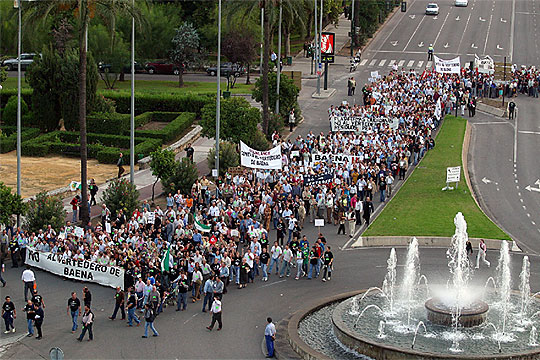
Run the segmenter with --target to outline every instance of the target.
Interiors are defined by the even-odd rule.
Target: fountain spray
[[[400,291],[401,297],[406,299],[408,312],[407,327],[411,326],[410,325],[411,309],[411,303],[413,299],[413,294],[415,289],[416,289],[418,269],[419,269],[419,263],[418,242],[416,238],[413,238],[410,243],[408,247],[404,276]]]
[[[520,286],[519,286],[521,298],[521,314],[524,315],[526,314],[530,299],[530,284],[529,280],[530,276],[530,264],[528,256],[523,257],[522,269],[520,275]]]
[[[506,329],[506,323],[508,312],[508,308],[511,292],[511,285],[510,262],[510,257],[508,243],[507,241],[502,241],[498,263],[497,270],[496,268],[497,274],[498,287],[500,291],[500,297],[503,311],[502,326],[502,334],[504,334]]]
[[[394,290],[396,279],[396,275],[397,257],[396,253],[395,248],[391,248],[390,255],[387,261],[387,273],[384,280],[383,285],[383,293],[386,294],[389,305],[390,312],[393,312],[394,298]]]

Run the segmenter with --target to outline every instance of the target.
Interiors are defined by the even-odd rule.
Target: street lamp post
[[[355,38],[355,0],[352,0],[351,11],[351,47],[350,54],[352,58],[354,56]]]
[[[279,106],[280,86],[281,64],[281,41],[282,19],[282,3],[280,0],[279,5],[279,17],[278,40],[278,48],[277,71],[277,78],[276,83],[277,81],[276,94],[277,95],[276,99],[275,114],[279,114]]]
[[[320,40],[318,36],[317,25],[317,0],[314,0],[315,18],[314,16],[315,24],[315,35],[314,39],[315,47],[315,56],[316,60],[315,62],[316,66],[317,80],[317,94],[320,94],[320,85],[321,87],[320,80],[321,71],[320,60],[320,56],[319,52],[320,44]],[[322,15],[322,7],[320,11]]]
[[[260,55],[260,76],[262,76],[263,70],[263,53],[264,33],[264,14],[265,8],[263,7],[261,7],[261,36]]]
[[[218,2],[218,37],[217,52],[218,50],[217,59],[217,86],[216,109],[216,129],[215,160],[215,167],[218,173],[216,177],[219,176],[219,149],[220,127],[220,83],[221,71],[220,67],[221,63],[220,61],[221,53],[221,20],[222,4],[220,0]]]
[[[17,105],[17,171],[17,193],[20,197],[21,193],[21,54],[22,16],[22,12],[21,5],[22,0],[17,0],[18,16],[18,65],[17,82],[18,86]],[[17,226],[20,226],[20,215],[17,215]]]
[[[135,156],[135,124],[134,120],[135,114],[135,96],[134,92],[135,88],[135,29],[135,19],[132,15],[131,44],[131,102],[130,125],[130,182],[134,185],[134,178]],[[133,11],[135,8],[135,0],[132,0]]]

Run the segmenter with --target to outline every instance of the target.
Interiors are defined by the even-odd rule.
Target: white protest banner
[[[362,161],[364,157],[360,156],[347,154],[314,153],[312,156],[312,162],[315,164],[323,162],[326,163],[332,162],[332,163],[336,164],[357,163]]]
[[[291,158],[295,157],[299,157],[300,156],[300,152],[297,150],[293,151],[291,151]]]
[[[331,160],[331,154],[315,153],[313,153],[312,156],[312,163],[317,164],[317,163],[326,162],[330,162]]]
[[[436,56],[434,56],[435,71],[439,73],[454,73],[459,74],[460,72],[460,58],[459,56],[453,59],[449,60],[445,60],[440,58]]]
[[[447,167],[446,178],[446,182],[448,183],[455,182],[459,182],[460,180],[460,176],[461,166],[456,166],[458,167]]]
[[[84,235],[84,229],[81,227],[75,227],[74,232],[74,234],[78,237],[83,237]]]
[[[378,70],[374,71],[371,71],[370,75],[372,76],[370,77],[376,79],[380,77],[379,76]]]
[[[110,234],[112,230],[111,227],[111,223],[107,222],[105,224],[105,228],[106,232]]]
[[[438,121],[439,120],[441,119],[442,112],[442,108],[440,98],[440,96],[437,100],[436,106],[435,108],[435,112],[434,114]]]
[[[111,287],[124,287],[124,269],[119,267],[102,265],[96,262],[85,260],[63,259],[61,254],[55,254],[48,252],[43,252],[27,248],[26,264],[36,267],[60,276],[85,282],[92,282]]]
[[[313,226],[320,227],[324,226],[324,219],[315,219],[315,225]]]
[[[340,131],[343,132],[353,131],[351,132],[362,132],[373,131],[375,126],[380,126],[384,125],[391,126],[395,123],[393,120],[386,117],[373,117],[351,116],[346,117],[344,116],[331,116],[331,130],[334,132]]]
[[[281,144],[267,151],[259,151],[251,148],[245,144],[246,143],[241,142],[241,165],[247,167],[251,168],[264,169],[282,169]]]

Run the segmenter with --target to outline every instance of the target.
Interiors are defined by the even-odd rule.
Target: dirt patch
[[[156,122],[152,121],[146,124],[141,127],[137,128],[137,130],[160,130],[167,126],[170,123],[168,122]]]
[[[21,166],[21,191],[23,197],[28,197],[36,194],[42,191],[49,191],[69,185],[71,181],[80,181],[80,160],[76,158],[63,157],[57,156],[50,156],[46,157],[22,157]],[[0,181],[16,190],[17,178],[17,165],[16,150],[5,154],[0,154]],[[94,178],[98,184],[102,184],[107,180],[114,177],[117,173],[117,166],[108,164],[100,164],[96,159],[88,159],[88,179]]]
[[[483,98],[479,101],[487,105],[498,108],[502,109],[506,109],[507,105],[510,100],[507,99],[509,98],[505,98],[505,102],[503,107],[502,100],[502,98],[498,99]]]

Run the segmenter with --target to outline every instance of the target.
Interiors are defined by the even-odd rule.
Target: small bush
[[[87,116],[87,129],[88,133],[109,134],[122,134],[127,131],[129,132],[130,128],[130,114],[108,113],[94,113]],[[75,131],[79,131],[79,123],[76,124]]]
[[[193,185],[198,177],[198,171],[196,167],[190,160],[186,158],[182,158],[181,161],[176,162],[176,165],[173,170],[171,175],[163,182],[163,186],[166,192],[176,193],[178,189],[184,194],[190,194]]]
[[[103,193],[102,198],[103,202],[107,205],[113,215],[117,214],[118,210],[122,209],[127,216],[133,212],[138,205],[139,192],[136,188],[137,185],[130,183],[127,179],[124,178],[120,179],[116,179],[111,182],[108,187]]]
[[[49,154],[49,145],[45,143],[35,143],[30,141],[26,141],[21,144],[21,152],[23,156],[40,157],[41,157],[45,156]]]
[[[219,148],[219,153],[220,157],[219,162],[219,174],[224,175],[229,168],[238,166],[240,163],[240,156],[237,150],[237,146],[235,144],[228,142],[221,142]],[[215,147],[210,149],[207,158],[208,164],[211,170],[215,168]]]
[[[14,96],[17,97],[17,89],[9,88],[11,89],[3,89],[0,93],[0,108],[2,108],[6,106],[9,99],[10,98]],[[23,100],[28,104],[32,104],[32,93],[33,93],[32,89],[24,88],[21,91],[22,100]]]
[[[11,96],[8,101],[2,113],[2,119],[5,125],[12,126],[17,126],[17,96]],[[28,113],[28,106],[22,97],[21,99],[21,122],[23,116]]]
[[[16,133],[16,127],[2,127],[1,131],[3,135],[0,141],[0,153],[6,153],[16,149],[17,134]],[[32,139],[36,138],[40,133],[39,129],[33,128],[22,128],[21,133],[21,141],[23,142]]]
[[[28,230],[35,232],[41,229],[45,229],[49,224],[54,228],[52,229],[59,230],[64,225],[65,221],[66,212],[65,212],[62,200],[59,196],[49,196],[44,192],[37,194],[34,200],[29,201],[28,205],[28,209],[25,216],[25,225]]]

